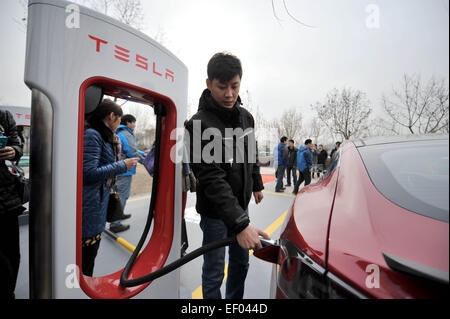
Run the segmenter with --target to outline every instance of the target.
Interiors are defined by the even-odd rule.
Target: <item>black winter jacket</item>
[[[292,147],[292,150],[289,146],[288,149],[288,167],[297,167],[297,154],[298,150],[296,147]]]
[[[216,103],[212,97],[210,92],[207,88],[200,98],[198,111],[186,124],[186,129],[189,134],[187,140],[189,144],[187,149],[190,150],[190,163],[192,170],[198,181],[196,210],[199,214],[213,218],[220,219],[224,222],[230,232],[237,234],[249,225],[250,219],[245,212],[247,208],[253,192],[262,191],[264,187],[260,173],[260,167],[257,155],[257,144],[253,145],[256,152],[254,159],[249,161],[249,141],[253,140],[245,133],[247,129],[254,131],[254,120],[251,114],[240,106],[240,97],[232,109],[223,108]],[[202,153],[205,146],[215,139],[211,136],[208,140],[197,141],[207,128],[214,128],[221,132],[222,160],[218,162],[206,163],[204,158],[196,158],[199,154],[194,153],[194,143],[200,143]],[[245,134],[233,137],[233,159],[225,159],[226,128],[241,128]],[[241,156],[240,164],[236,152],[237,138],[244,139],[245,158]],[[196,136],[193,128],[198,127],[200,122],[201,134]],[[199,121],[196,125],[193,121]]]
[[[318,164],[325,164],[326,162],[326,158],[327,160],[328,155],[326,150],[322,149],[322,152],[321,150],[318,156]]]
[[[16,182],[13,176],[9,171],[4,160],[0,160],[0,215],[9,212],[18,214],[23,212],[25,208],[22,205],[16,186]],[[7,146],[14,148],[15,152],[15,158],[11,161],[18,161],[22,155],[22,145],[17,132],[16,124],[12,115],[9,111],[0,110],[0,135],[7,136],[8,138]]]

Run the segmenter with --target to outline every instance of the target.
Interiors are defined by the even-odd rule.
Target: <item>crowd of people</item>
[[[183,171],[187,185],[191,183],[196,190],[196,209],[201,217],[200,227],[203,233],[203,245],[231,236],[236,236],[236,243],[229,247],[229,265],[225,296],[234,299],[243,298],[245,282],[249,265],[249,250],[261,248],[260,236],[269,240],[269,235],[252,225],[249,216],[249,204],[252,194],[257,205],[263,200],[263,185],[259,164],[249,160],[249,156],[244,156],[244,163],[233,159],[222,163],[194,162],[191,157],[183,160]],[[130,193],[131,184],[138,163],[143,164],[147,154],[137,148],[134,133],[136,118],[129,114],[124,115],[120,106],[111,100],[105,98],[92,112],[86,115],[84,135],[82,212],[82,274],[92,277],[102,233],[107,226],[107,213],[111,192],[116,191],[124,208]],[[213,127],[224,133],[227,128],[254,129],[254,117],[241,104],[239,93],[242,74],[241,62],[236,56],[226,53],[217,53],[208,61],[206,87],[201,96],[198,111],[185,125],[189,138],[193,139],[193,120],[202,120],[202,129]],[[25,209],[17,195],[15,183],[4,161],[18,161],[22,155],[22,147],[14,120],[9,112],[0,111],[0,135],[5,142],[0,148],[0,173],[2,177],[0,187],[0,219],[5,230],[0,233],[0,298],[13,298],[20,260],[18,216]],[[297,193],[301,183],[308,185],[315,174],[320,175],[324,171],[328,154],[322,145],[316,146],[309,138],[297,149],[294,140],[282,137],[275,151],[274,157],[277,177],[276,192],[284,192],[283,179],[287,173],[287,186],[294,186],[293,193]],[[202,280],[203,298],[222,298],[220,290],[224,278],[225,248],[220,248],[205,254],[202,270]],[[126,231],[131,226],[121,223],[131,215],[123,214],[121,220],[110,224],[109,229],[114,232]],[[233,156],[238,153],[234,144]],[[202,149],[207,142],[202,141]]]
[[[102,233],[106,226],[106,215],[110,193],[115,185],[123,208],[130,194],[132,176],[136,174],[136,164],[143,161],[145,153],[137,149],[134,133],[136,118],[131,114],[124,115],[120,106],[109,99],[104,99],[94,111],[86,116],[84,136],[83,171],[82,242],[82,272],[86,275],[92,276],[96,257],[100,243]],[[18,217],[25,209],[20,197],[17,182],[7,165],[5,161],[18,162],[22,155],[23,143],[20,139],[18,130],[11,112],[4,110],[0,110],[0,136],[5,145],[0,145],[0,172],[2,181],[0,185],[0,219],[5,229],[0,235],[0,299],[13,299],[20,261],[19,227]],[[131,226],[122,224],[120,220],[110,225],[110,231],[117,232],[126,230]],[[130,218],[131,214],[123,214],[122,219]]]
[[[292,193],[297,194],[302,183],[306,186],[310,184],[312,178],[318,178],[325,172],[328,158],[328,153],[322,144],[313,144],[312,139],[306,139],[303,145],[297,148],[293,139],[289,139],[285,136],[282,136],[279,143],[273,150],[273,154],[275,173],[277,180],[275,188],[275,192],[282,193],[286,190],[286,187],[292,186],[291,181],[291,175],[294,188]],[[336,142],[335,147],[330,154],[332,158],[334,154],[342,142]],[[282,182],[286,176],[286,185]]]

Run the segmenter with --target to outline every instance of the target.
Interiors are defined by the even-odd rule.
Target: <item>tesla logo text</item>
[[[174,83],[175,77],[174,72],[167,68],[163,68],[155,61],[149,61],[148,58],[136,53],[133,53],[129,50],[118,45],[114,45],[114,57],[119,60],[126,63],[132,63],[136,66],[146,71],[150,71],[155,75],[170,81]],[[102,46],[108,44],[108,41],[99,38],[91,35],[89,35],[89,38],[95,41],[96,47],[96,52],[101,52]]]

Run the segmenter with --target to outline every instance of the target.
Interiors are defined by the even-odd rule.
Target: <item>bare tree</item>
[[[116,17],[122,22],[135,28],[138,30],[142,30],[144,27],[144,17],[142,4],[140,0],[114,0],[114,9],[116,13]]]
[[[449,90],[448,85],[443,79],[438,81],[433,76],[426,85],[423,84],[419,75],[411,75],[404,74],[400,89],[393,88],[391,96],[383,95],[382,99],[383,107],[390,119],[399,126],[406,129],[412,134],[448,133],[449,111]]]
[[[26,34],[27,26],[28,5],[28,0],[19,0],[18,3],[21,6],[22,10],[22,14],[20,18],[16,17],[12,17],[12,19],[18,26],[20,31]]]
[[[144,24],[145,16],[143,12],[143,8],[142,4],[140,0],[77,0],[82,4],[87,6],[106,15],[108,15],[138,30],[142,30],[144,28]]]
[[[163,27],[159,26],[157,30],[153,35],[152,38],[157,42],[163,45],[167,44],[169,41],[168,42],[168,37],[166,32]]]
[[[152,107],[142,104],[129,102],[122,107],[124,114],[129,114],[133,115],[136,119],[136,125],[134,133],[136,137],[136,141],[137,145],[143,149],[149,149],[154,142],[156,118],[153,111]]]
[[[319,138],[323,135],[324,131],[324,126],[323,124],[318,117],[314,117],[309,123],[308,128],[309,135],[308,136],[312,139],[314,143],[318,143]]]
[[[260,109],[259,105],[256,105],[253,101],[250,91],[247,88],[245,91],[241,91],[242,93],[240,96],[243,103],[243,107],[249,111],[252,115],[254,120],[254,129],[255,137],[258,142],[258,146],[260,151],[266,148],[271,139],[271,133],[269,129],[268,130],[269,125],[263,114]]]
[[[145,16],[141,0],[73,0],[71,1],[83,5],[84,5],[94,10],[110,16],[140,31],[144,29],[145,25]],[[24,12],[21,19],[13,18],[13,19],[20,27],[24,33],[26,30],[27,22],[28,0],[19,0],[19,3]],[[166,36],[160,31],[158,31],[156,36]]]
[[[257,135],[268,126],[268,123],[260,109],[259,105],[255,105],[252,99],[252,97],[250,92],[248,89],[245,91],[245,95],[243,95],[243,98],[246,99],[243,106],[251,113],[254,119],[255,123],[255,134]]]
[[[424,115],[419,121],[420,125],[419,129],[424,133],[449,133],[449,91],[448,84],[446,84],[445,80],[436,81],[433,77],[429,84],[432,95],[432,103],[425,108]]]
[[[82,4],[84,4],[97,11],[102,13],[106,15],[110,14],[111,8],[113,7],[115,0],[81,0]]]
[[[326,102],[324,103],[317,102],[315,106],[312,106],[321,122],[327,126],[331,133],[339,135],[345,139],[350,139],[351,136],[358,137],[368,130],[368,120],[372,110],[370,103],[363,92],[358,90],[354,90],[350,88],[345,88],[340,91],[336,89],[327,94]]]
[[[276,130],[278,137],[286,136],[290,139],[299,140],[305,135],[303,125],[303,117],[299,110],[295,108],[291,108],[291,109],[284,111],[279,119],[275,119],[268,124],[272,128]]]
[[[283,5],[284,9],[289,17],[295,22],[303,26],[311,28],[315,28],[316,27],[305,23],[293,15],[290,11],[287,5],[286,0],[282,0]],[[272,7],[272,11],[274,16],[278,22],[279,24],[282,20],[278,16],[276,12],[274,0],[271,0]]]
[[[383,136],[400,135],[401,131],[399,125],[393,121],[389,121],[384,118],[380,117],[378,117],[371,121],[367,135],[370,136]]]

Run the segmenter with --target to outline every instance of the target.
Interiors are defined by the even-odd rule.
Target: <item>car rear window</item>
[[[371,179],[376,188],[387,198],[396,204],[410,211],[448,223],[449,219],[449,144],[448,140],[433,140],[386,144],[359,147],[358,149]]]

